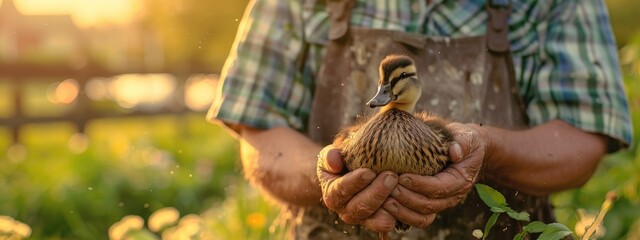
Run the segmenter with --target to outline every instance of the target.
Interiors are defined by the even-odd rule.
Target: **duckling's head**
[[[410,57],[403,55],[389,55],[382,60],[379,67],[380,78],[378,82],[378,89],[376,95],[366,104],[372,108],[384,106],[381,112],[393,108],[401,109],[408,112],[412,112],[421,94],[421,84],[417,77],[417,71],[414,61]]]

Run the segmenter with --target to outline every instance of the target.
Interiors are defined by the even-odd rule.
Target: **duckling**
[[[421,84],[417,77],[417,70],[414,62],[410,57],[402,55],[389,55],[380,62],[378,88],[376,95],[366,104],[372,108],[381,107],[380,111],[364,122],[342,130],[334,140],[334,145],[341,150],[345,164],[350,171],[359,168],[370,168],[378,173],[388,170],[398,173],[412,173],[424,175],[434,175],[442,170],[449,162],[448,148],[454,139],[446,127],[448,121],[428,113],[413,113],[422,92]],[[396,231],[408,230],[410,226],[397,221]]]

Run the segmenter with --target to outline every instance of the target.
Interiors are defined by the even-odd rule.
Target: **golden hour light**
[[[87,135],[83,133],[75,133],[69,138],[68,143],[68,148],[72,153],[79,154],[85,152],[85,151],[88,147],[89,143],[89,139]]]
[[[55,104],[68,104],[73,102],[77,98],[79,91],[79,86],[77,81],[73,79],[68,79],[61,82],[51,84],[47,92],[47,97],[49,101]]]
[[[281,0],[0,0],[0,240],[55,239],[159,240],[202,239],[304,239],[329,237],[333,239],[423,239],[446,233],[446,239],[494,239],[537,238],[548,233],[585,239],[640,239],[640,25],[637,20],[640,0],[555,1],[551,5],[529,0],[427,1],[357,0],[309,1]],[[335,202],[367,207],[371,216],[384,211],[389,224],[376,225]],[[420,206],[400,206],[417,199],[414,205],[433,205],[427,214]],[[384,190],[384,194],[357,198],[371,190]],[[448,188],[442,190],[436,181],[444,175]],[[383,112],[364,103],[374,98],[373,106],[385,104]],[[397,54],[381,68],[380,62],[388,54]],[[368,184],[349,189],[359,179],[367,179]],[[431,204],[429,195],[448,195]],[[456,171],[465,165],[474,171]],[[436,176],[413,174],[428,171]]]
[[[157,107],[161,107],[173,97],[173,94],[176,87],[176,79],[172,75],[166,74],[124,74],[116,77],[109,85],[109,93],[122,108],[132,108],[140,105],[144,105],[152,108]]]
[[[190,78],[187,82],[185,89],[185,104],[192,110],[197,111],[201,111],[205,110],[210,106],[213,101],[215,95],[216,87],[218,80],[218,75],[209,75],[207,76],[198,76]]]
[[[24,14],[29,15],[59,15],[67,14],[71,16],[76,24],[81,27],[86,27],[110,23],[121,24],[129,22],[136,16],[139,15],[140,8],[137,0],[100,0],[96,1],[76,0],[19,0],[14,2],[18,10]]]

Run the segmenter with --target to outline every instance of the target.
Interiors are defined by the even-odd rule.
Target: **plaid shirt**
[[[630,118],[619,66],[615,41],[610,26],[606,6],[599,0],[512,0],[512,13],[509,20],[509,37],[519,89],[532,125],[537,125],[553,119],[560,119],[586,131],[605,134],[628,144],[632,141]],[[306,128],[312,102],[315,77],[322,63],[329,27],[328,15],[322,0],[254,0],[249,6],[238,31],[236,40],[222,72],[223,86],[207,116],[212,121],[216,119],[228,123],[241,124],[259,128],[268,128],[285,125],[302,131]],[[433,36],[464,37],[484,34],[487,17],[484,0],[434,0],[428,5],[425,0],[394,0],[384,1],[356,0],[350,20],[352,26],[413,32]],[[306,40],[311,46],[304,62],[300,54]]]

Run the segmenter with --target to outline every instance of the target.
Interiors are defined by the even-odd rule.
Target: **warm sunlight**
[[[127,23],[139,13],[138,0],[50,0],[49,0],[14,0],[16,6],[21,13],[28,15],[44,15],[67,14],[71,16],[78,26],[85,27],[108,23]]]

